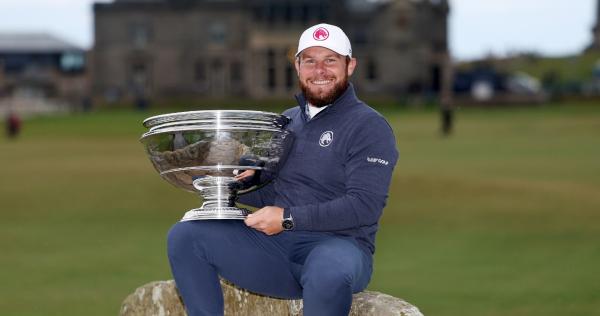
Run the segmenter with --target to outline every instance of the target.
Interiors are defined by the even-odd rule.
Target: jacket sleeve
[[[293,218],[295,230],[323,231],[338,231],[377,224],[385,205],[394,167],[398,159],[399,154],[396,148],[396,142],[392,130],[383,117],[377,116],[366,121],[357,128],[350,139],[347,152],[347,158],[345,162],[346,188],[345,194],[334,199],[322,203],[290,207],[289,211]]]
[[[269,205],[273,205],[275,198],[275,193],[273,189],[273,182],[271,182],[259,189],[248,193],[243,194],[238,196],[238,202],[247,205],[254,207],[260,208]]]

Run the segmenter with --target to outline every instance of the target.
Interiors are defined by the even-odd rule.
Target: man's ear
[[[350,59],[347,66],[347,72],[349,78],[353,73],[357,65],[357,59],[355,58],[350,58]]]

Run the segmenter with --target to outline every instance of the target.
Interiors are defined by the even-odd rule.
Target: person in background
[[[22,122],[20,118],[17,113],[13,111],[9,111],[9,112],[6,118],[6,128],[7,136],[12,139],[12,138],[16,138],[19,134],[21,130]]]

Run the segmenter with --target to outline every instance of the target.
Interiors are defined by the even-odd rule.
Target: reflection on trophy
[[[148,118],[142,123],[150,130],[141,136],[141,140],[152,163],[163,179],[178,187],[191,192],[196,192],[202,197],[204,202],[200,208],[190,210],[183,216],[182,221],[211,219],[244,219],[250,211],[235,206],[236,195],[252,191],[267,183],[271,179],[283,157],[286,145],[290,138],[290,133],[283,128],[290,121],[287,117],[274,113],[255,111],[227,110],[215,110],[213,111],[195,111],[166,114]],[[244,170],[255,170],[253,176],[248,179],[240,180],[234,179],[235,174]]]

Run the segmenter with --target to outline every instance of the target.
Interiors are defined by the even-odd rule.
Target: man
[[[292,119],[288,127],[296,138],[275,180],[259,190],[240,197],[240,202],[260,208],[243,222],[222,220],[179,222],[169,231],[168,250],[173,274],[189,315],[222,315],[223,301],[218,275],[249,291],[282,298],[302,298],[304,302],[304,315],[348,315],[352,301],[352,294],[366,289],[371,276],[375,236],[382,211],[385,205],[393,169],[398,157],[392,130],[384,118],[357,98],[353,86],[347,81],[357,66],[348,38],[340,28],[325,23],[308,28],[300,37],[295,63],[302,93],[297,96],[299,106],[284,112]],[[239,178],[252,174],[247,172]]]

